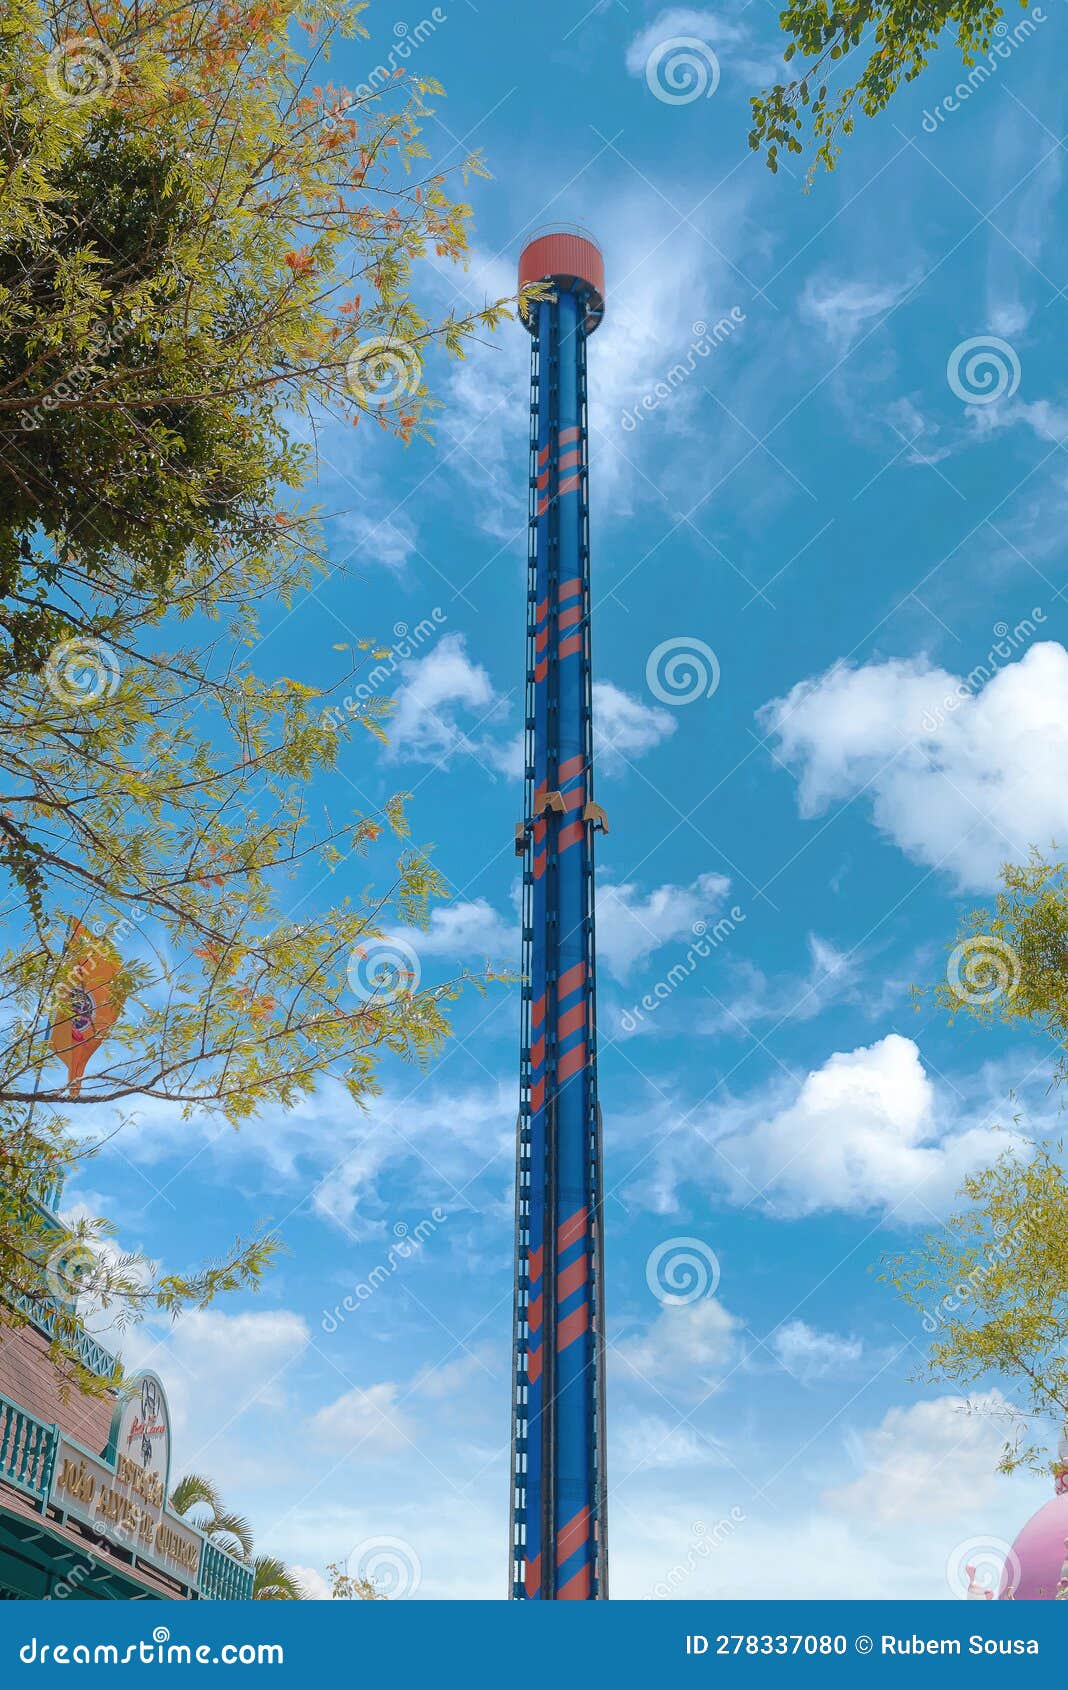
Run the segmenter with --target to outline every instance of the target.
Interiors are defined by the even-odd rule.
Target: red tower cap
[[[560,291],[586,291],[588,295],[585,330],[590,334],[599,325],[604,311],[605,282],[604,261],[601,249],[588,232],[577,225],[556,225],[535,232],[522,250],[519,261],[519,288],[535,281],[551,280]],[[529,320],[526,325],[533,333],[534,324]]]

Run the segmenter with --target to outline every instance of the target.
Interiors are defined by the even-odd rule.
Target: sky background
[[[994,1382],[971,1406],[914,1380],[928,1335],[877,1276],[878,1259],[942,1222],[961,1178],[1021,1134],[1056,1129],[1049,1048],[914,1007],[908,987],[938,980],[960,917],[992,891],[1000,862],[1064,837],[1068,820],[1068,669],[1062,552],[1068,500],[1063,204],[1064,0],[1044,0],[1019,42],[1014,11],[990,76],[958,101],[959,62],[948,47],[878,122],[862,120],[834,177],[769,172],[747,146],[748,96],[775,77],[782,41],[768,0],[710,10],[548,0],[536,9],[452,0],[433,13],[378,0],[365,15],[372,37],[334,60],[336,80],[360,83],[400,40],[417,41],[407,63],[447,86],[425,138],[443,167],[481,147],[493,179],[471,183],[476,245],[468,273],[423,265],[416,287],[437,311],[511,294],[524,235],[549,221],[587,224],[606,252],[608,313],[590,348],[592,521],[600,797],[612,829],[599,848],[600,1078],[606,1142],[612,1595],[958,1597],[967,1560],[991,1566],[1051,1484],[994,1472],[1012,1401]],[[507,1574],[513,1142],[518,1085],[518,988],[465,996],[447,1052],[426,1074],[386,1064],[382,1095],[362,1114],[328,1087],[315,1103],[235,1131],[147,1107],[68,1196],[116,1219],[123,1242],[180,1268],[261,1223],[279,1227],[289,1249],[260,1294],[126,1337],[123,1354],[164,1376],[179,1429],[175,1463],[212,1473],[269,1549],[317,1577],[331,1560],[378,1572],[397,1596],[503,1597]],[[429,843],[454,895],[413,943],[425,983],[489,961],[517,968],[516,869],[526,544],[527,335],[511,324],[462,362],[432,361],[436,442],[405,448],[372,426],[321,433],[318,500],[329,513],[330,575],[288,614],[267,606],[257,668],[327,683],[344,672],[340,643],[367,636],[399,648],[391,745],[351,739],[324,796],[336,814],[408,789],[414,840]],[[705,42],[704,93],[645,75],[683,37]],[[696,935],[728,918],[710,955],[669,985]],[[294,887],[291,914],[339,894],[335,881]],[[351,865],[353,894],[390,868],[382,854]],[[667,1302],[654,1267],[695,1261]]]

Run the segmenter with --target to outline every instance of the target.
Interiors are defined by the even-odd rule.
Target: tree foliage
[[[949,38],[968,68],[990,52],[994,31],[1008,8],[994,0],[958,0],[950,5],[934,0],[850,0],[846,4],[830,6],[827,0],[795,0],[780,13],[781,28],[791,38],[783,56],[791,66],[800,61],[804,69],[752,99],[753,125],[749,138],[751,148],[762,151],[771,170],[776,171],[781,153],[802,155],[805,145],[802,132],[808,127],[816,147],[809,182],[819,166],[834,170],[843,138],[852,133],[857,110],[871,118],[885,110],[902,83],[912,82],[925,69],[934,51]]]
[[[1042,1145],[1026,1155],[1009,1150],[994,1166],[965,1179],[960,1193],[966,1204],[915,1249],[884,1259],[882,1275],[920,1316],[924,1332],[932,1336],[923,1377],[965,1389],[992,1380],[1011,1380],[1030,1432],[1010,1431],[1003,1451],[1002,1470],[1008,1472],[1021,1465],[1048,1469],[1052,1433],[1068,1420],[1068,1181],[1059,1159]]]
[[[1052,1040],[1057,1052],[1057,1080],[1068,1078],[1068,866],[1058,858],[1035,851],[1026,863],[1003,866],[1000,887],[991,907],[970,911],[951,947],[946,975],[935,995],[952,1019],[960,1014],[982,1024],[997,1023],[1039,1031]]]
[[[424,990],[396,925],[420,922],[443,887],[424,850],[409,843],[402,793],[372,812],[335,817],[312,802],[354,734],[382,735],[388,705],[371,686],[355,709],[326,709],[375,652],[372,640],[354,643],[331,679],[256,672],[260,606],[285,616],[323,567],[321,526],[301,498],[316,458],[289,426],[295,415],[314,431],[326,417],[385,428],[405,442],[427,423],[426,360],[435,348],[460,356],[469,335],[501,320],[505,301],[468,316],[432,314],[419,302],[425,263],[464,264],[469,210],[429,159],[419,131],[437,87],[425,77],[347,91],[324,80],[332,43],[361,33],[357,8],[326,0],[144,1],[98,8],[85,0],[12,0],[0,22],[0,886],[9,920],[0,991],[0,1110],[8,1173],[1,1266],[41,1259],[40,1183],[101,1143],[101,1105],[119,1130],[137,1101],[239,1123],[269,1106],[289,1108],[329,1075],[360,1105],[375,1089],[382,1055],[423,1062],[440,1047],[456,982]],[[276,1246],[259,1238],[186,1277],[103,1253],[93,1296],[174,1311],[258,1278]],[[77,1091],[52,1053],[53,1029],[86,995],[69,939],[79,921],[116,962],[107,1005],[116,1021]],[[360,885],[362,858],[388,836],[397,841],[380,886]],[[74,1363],[80,1318],[75,1297],[59,1338]],[[108,1228],[85,1221],[69,1235],[90,1250]],[[0,1303],[0,1320],[26,1318]]]
[[[327,1568],[327,1574],[331,1584],[331,1595],[333,1600],[385,1600],[386,1598],[370,1578],[362,1575],[350,1575],[337,1563],[331,1563]]]
[[[920,1315],[931,1340],[925,1376],[966,1387],[988,1378],[1010,1379],[1019,1389],[1024,1414],[1057,1426],[1068,1421],[1068,1186],[1061,1145],[1016,1143],[993,1166],[966,1179],[960,1193],[967,1204],[915,1250],[886,1259],[883,1273]],[[1039,1032],[1052,1040],[1057,1054],[1055,1081],[1068,1076],[1068,869],[1062,861],[1034,852],[1025,864],[1005,865],[992,907],[969,912],[950,946],[946,974],[934,996],[953,1019],[962,1015],[982,1025],[1004,1024]],[[1048,1464],[1049,1424],[1037,1435],[1011,1438],[1005,1449],[1003,1468]]]
[[[216,1484],[210,1479],[198,1473],[190,1473],[183,1476],[173,1488],[169,1500],[169,1508],[179,1516],[188,1519],[229,1554],[246,1559],[252,1557],[253,1541],[251,1528],[247,1519],[227,1507]]]

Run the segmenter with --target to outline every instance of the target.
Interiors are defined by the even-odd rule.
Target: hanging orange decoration
[[[51,1030],[51,1047],[67,1066],[70,1099],[78,1099],[84,1073],[89,1061],[114,1025],[122,1008],[122,995],[116,993],[115,982],[121,968],[121,960],[110,942],[95,935],[76,919],[72,924],[65,949],[60,982],[56,993],[59,1016]]]

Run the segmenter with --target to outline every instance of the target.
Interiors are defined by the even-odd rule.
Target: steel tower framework
[[[520,1109],[517,1128],[514,1377],[509,1595],[517,1599],[597,1599],[608,1597],[606,1509],[601,1145],[596,1073],[595,956],[593,835],[607,823],[593,795],[586,350],[604,310],[603,260],[595,243],[582,231],[558,229],[534,237],[520,258],[520,282],[551,280],[554,296],[532,305],[526,322],[532,336],[531,373],[525,744],[525,819],[517,828],[516,851],[523,859],[523,996]]]

